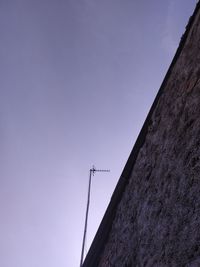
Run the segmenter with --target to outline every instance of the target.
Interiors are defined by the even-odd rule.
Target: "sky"
[[[171,62],[190,16],[196,4],[197,0],[150,0],[31,0],[0,0],[0,178],[0,267],[79,267],[87,197],[89,170],[93,165],[99,169],[110,169],[111,173],[97,173],[92,178],[92,186],[87,238],[87,248],[88,250],[122,171],[157,92]]]

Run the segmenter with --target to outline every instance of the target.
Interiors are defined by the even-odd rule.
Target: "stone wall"
[[[200,14],[199,10],[191,27],[186,41],[165,85],[164,90],[152,115],[144,143],[140,150],[127,186],[119,203],[108,239],[101,256],[99,267],[166,266],[200,266]]]

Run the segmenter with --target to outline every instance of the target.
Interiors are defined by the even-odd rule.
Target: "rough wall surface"
[[[144,144],[141,148],[133,168],[131,176],[118,206],[109,236],[100,260],[99,267],[166,266],[200,266],[200,12],[198,12],[181,53],[173,68],[164,90],[154,111]]]

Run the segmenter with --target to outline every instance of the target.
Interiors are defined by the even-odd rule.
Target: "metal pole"
[[[90,201],[91,182],[91,177],[93,173],[93,176],[95,172],[110,172],[110,170],[99,170],[95,169],[94,165],[92,169],[90,169],[89,174],[89,179],[88,192],[87,203],[86,212],[85,221],[84,232],[82,245],[81,258],[80,263],[80,267],[82,267],[84,254],[85,246],[85,242],[87,231],[87,227],[88,217]]]
[[[94,175],[94,168],[92,169],[90,169],[89,176],[88,194],[87,203],[86,211],[85,222],[84,232],[82,246],[81,258],[80,263],[80,267],[82,267],[83,259],[84,255],[85,243],[87,228],[88,216],[89,209],[90,199],[91,181],[92,171]]]

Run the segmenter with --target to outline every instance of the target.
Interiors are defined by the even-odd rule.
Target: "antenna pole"
[[[90,199],[91,183],[91,179],[92,171],[90,168],[89,177],[88,193],[87,204],[86,210],[85,223],[84,232],[82,246],[81,256],[80,267],[82,267],[83,260],[84,254],[85,243],[87,228],[88,215],[89,209]]]
[[[90,199],[91,185],[91,181],[92,173],[94,177],[95,172],[110,172],[110,170],[96,170],[94,166],[92,167],[94,168],[90,169],[89,173],[89,177],[88,192],[87,203],[85,219],[84,233],[83,236],[82,249],[81,254],[80,267],[82,267],[84,254],[85,246],[85,242],[87,231],[88,215],[89,211]]]

